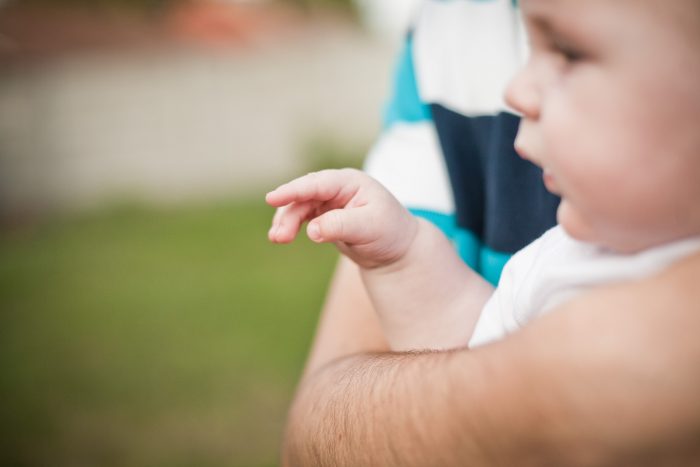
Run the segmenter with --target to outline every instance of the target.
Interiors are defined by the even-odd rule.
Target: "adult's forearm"
[[[690,275],[687,281],[650,281],[606,289],[571,303],[504,340],[478,349],[425,353],[401,353],[361,354],[332,361],[309,375],[299,390],[290,415],[285,446],[286,466],[363,465],[668,465],[695,465],[700,459],[700,398],[696,395],[700,376],[700,341],[695,337],[700,321],[696,308],[698,292]]]
[[[573,443],[570,435],[586,424],[573,422],[560,437],[557,404],[538,399],[545,394],[539,390],[540,379],[535,382],[533,395],[524,373],[517,366],[498,359],[498,353],[460,350],[419,353],[394,353],[358,355],[332,362],[307,378],[300,388],[290,414],[284,450],[284,466],[358,466],[409,467],[413,466],[574,465],[580,451]]]
[[[476,436],[470,438],[457,436],[465,431],[471,431],[475,436],[478,428],[470,425],[469,418],[454,417],[454,402],[462,396],[453,392],[458,386],[444,379],[454,356],[449,352],[396,354],[392,353],[356,355],[332,362],[307,378],[300,388],[289,417],[285,447],[285,466],[383,466],[464,465],[467,458],[471,466],[483,464]],[[470,392],[469,388],[459,388],[460,392]]]

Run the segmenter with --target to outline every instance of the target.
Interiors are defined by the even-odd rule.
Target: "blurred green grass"
[[[35,466],[252,466],[275,465],[286,410],[303,363],[336,254],[332,248],[301,240],[290,246],[271,246],[265,238],[272,210],[256,199],[205,206],[160,210],[126,207],[45,223],[35,227],[0,231],[0,465]]]

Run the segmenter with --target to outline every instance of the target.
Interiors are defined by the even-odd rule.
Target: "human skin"
[[[324,361],[320,344],[314,348],[314,368],[306,373],[291,411],[285,444],[285,461],[291,465],[697,465],[700,461],[700,397],[700,345],[695,335],[700,318],[697,308],[700,255],[696,255],[656,277],[634,283],[606,287],[578,298],[502,341],[473,351],[462,350],[411,354],[374,352],[381,342],[366,350],[356,348],[347,354],[330,347],[333,358]],[[530,113],[526,103],[509,98],[523,109],[527,123],[518,150],[546,169],[548,186],[565,196],[558,218],[572,235],[622,251],[636,250],[697,233],[698,166],[693,163],[698,148],[689,129],[697,124],[695,93],[683,81],[675,82],[671,72],[662,85],[687,98],[668,105],[647,84],[657,82],[649,68],[663,68],[657,60],[625,61],[623,66],[646,64],[631,86],[633,94],[607,95],[613,105],[601,116],[589,105],[605,103],[592,93],[574,93],[571,100],[551,100],[567,89],[586,90],[591,78],[607,76],[606,83],[619,84],[606,67],[614,57],[604,56],[604,63],[587,63],[575,80],[557,73],[574,70],[568,60],[601,57],[587,49],[579,53],[572,37],[548,37],[541,43],[553,48],[545,55],[534,55],[529,67],[538,73],[520,75],[515,86],[547,83],[534,94],[536,99],[548,98],[548,105]],[[576,17],[578,30],[586,24],[626,25],[626,21],[672,21],[654,2],[608,1],[523,1],[525,11],[547,11],[549,23],[560,17]],[[677,36],[623,29],[623,43],[634,44],[639,51],[659,53],[658,45],[676,44],[681,48],[657,59],[673,68],[690,66],[688,75],[698,77],[693,58],[671,57],[685,50]],[[626,107],[646,100],[659,105],[660,116],[689,118],[673,125],[646,113],[627,113]],[[568,123],[573,101],[605,125],[590,120],[558,127],[562,138],[557,141],[554,122]],[[605,165],[616,155],[650,172],[627,180],[630,167]],[[586,150],[578,159],[556,160],[573,141],[581,141]],[[598,127],[602,140],[620,150],[612,154],[592,138],[578,137]],[[363,327],[339,329],[327,323],[319,332],[336,332],[347,337]],[[644,9],[620,19],[623,6]],[[654,159],[648,147],[660,149],[670,157]],[[585,8],[614,8],[588,17]],[[662,216],[662,222],[650,222],[645,209]],[[642,234],[632,242],[629,233],[643,227]],[[680,1],[669,7],[673,12],[690,2]],[[331,294],[348,291],[338,282]],[[665,135],[671,145],[659,144],[658,135]],[[580,195],[588,190],[598,192],[589,199]],[[611,170],[617,177],[605,179],[604,170]],[[574,9],[562,15],[561,5]],[[584,170],[580,179],[573,167]],[[622,195],[621,208],[613,206]]]
[[[663,2],[631,0],[526,0],[521,5],[531,43],[531,54],[528,62],[510,83],[506,95],[507,103],[523,116],[515,145],[521,155],[543,168],[548,189],[561,196],[557,221],[574,238],[624,252],[634,252],[700,233],[700,133],[696,130],[700,117],[700,88],[697,83],[700,72],[700,6],[693,0]]]
[[[693,77],[700,77],[700,58],[695,49],[700,39],[676,8],[658,8],[653,2],[596,0],[581,2],[569,0],[532,0],[522,3],[531,43],[531,57],[509,86],[506,94],[508,103],[523,116],[516,143],[517,152],[543,168],[546,187],[561,196],[557,221],[572,237],[620,252],[632,252],[700,234],[700,133],[693,128],[700,119],[700,92]],[[303,222],[309,220],[308,232],[312,240],[334,242],[345,255],[357,263],[392,349],[400,350],[453,348],[468,343],[480,311],[493,290],[459,260],[446,239],[426,222],[417,221],[383,186],[359,171],[347,169],[316,172],[291,181],[268,194],[267,201],[279,208],[270,231],[270,240],[284,243],[293,239]],[[688,12],[700,9],[688,0],[675,0],[685,4]],[[581,134],[596,135],[581,139]]]
[[[271,242],[288,243],[294,239],[304,221],[310,221],[307,230],[310,238],[317,242],[331,242],[360,268],[360,274],[391,349],[398,351],[430,349],[446,349],[466,346],[470,339],[482,308],[493,292],[493,287],[463,262],[443,233],[432,224],[411,214],[379,183],[363,172],[351,169],[318,171],[298,178],[275,189],[266,196],[266,201],[277,208],[269,234]]]
[[[696,303],[700,303],[700,253],[656,276],[639,282],[607,287],[582,296],[502,341],[478,349],[420,353],[389,353],[354,264],[342,259],[329,294],[308,364],[290,413],[282,452],[284,466],[543,465],[697,465],[700,460],[700,397],[700,341],[695,337],[700,321]]]

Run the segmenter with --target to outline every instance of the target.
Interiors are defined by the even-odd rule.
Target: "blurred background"
[[[275,466],[286,411],[303,364],[336,255],[334,250],[301,240],[290,246],[271,246],[265,238],[273,210],[263,204],[263,193],[286,178],[323,167],[358,166],[378,131],[396,50],[416,0],[0,0],[0,466]]]

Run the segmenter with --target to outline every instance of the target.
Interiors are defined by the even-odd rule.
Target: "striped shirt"
[[[453,241],[461,257],[493,284],[497,283],[504,265],[511,255],[537,238],[556,223],[556,210],[559,200],[543,187],[541,169],[518,157],[512,148],[520,118],[507,108],[502,96],[507,83],[528,55],[527,41],[517,7],[512,0],[426,0],[419,11],[397,62],[392,94],[386,107],[383,132],[368,156],[364,169],[381,182],[412,212],[433,222]]]

